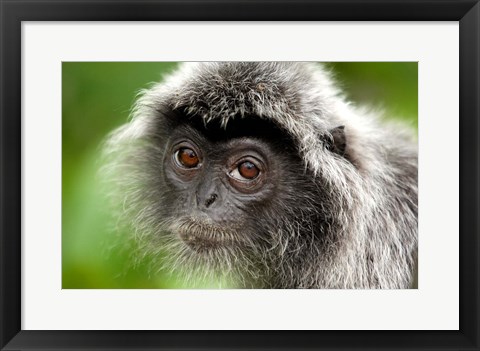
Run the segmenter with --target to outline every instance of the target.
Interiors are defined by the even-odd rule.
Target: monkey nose
[[[218,197],[219,196],[215,193],[211,194],[205,201],[205,207],[207,208],[211,206],[216,200]]]
[[[213,189],[210,190],[212,191],[204,191],[206,192],[201,191],[197,191],[195,194],[196,201],[196,205],[200,207],[205,207],[203,208],[208,209],[210,207],[217,201],[219,197],[217,192]]]

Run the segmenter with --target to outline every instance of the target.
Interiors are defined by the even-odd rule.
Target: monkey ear
[[[330,130],[325,139],[325,145],[326,149],[330,151],[338,154],[341,156],[345,156],[346,147],[346,143],[345,126],[341,125]]]

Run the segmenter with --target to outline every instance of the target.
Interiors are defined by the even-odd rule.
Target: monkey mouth
[[[179,225],[175,230],[180,238],[191,248],[200,251],[209,250],[226,247],[237,246],[242,245],[242,241],[238,237],[237,232],[227,228],[223,228],[218,226],[203,222],[193,221],[187,221]]]
[[[200,251],[205,250],[210,250],[227,246],[231,246],[235,243],[231,240],[227,240],[222,238],[213,238],[209,236],[206,236],[202,234],[198,235],[197,233],[181,233],[180,236],[183,241],[190,247]]]

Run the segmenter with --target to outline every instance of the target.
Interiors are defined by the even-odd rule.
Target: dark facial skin
[[[164,168],[164,180],[169,193],[168,206],[171,210],[171,216],[183,223],[177,233],[190,247],[206,249],[227,245],[236,245],[261,239],[266,223],[259,223],[259,219],[269,217],[266,212],[271,212],[275,202],[285,203],[292,194],[288,188],[290,182],[302,183],[304,168],[303,164],[293,149],[291,141],[275,128],[255,121],[255,128],[248,120],[230,124],[226,129],[217,126],[189,123],[182,123],[174,127],[167,144],[163,160]]]

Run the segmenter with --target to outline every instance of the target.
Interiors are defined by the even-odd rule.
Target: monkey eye
[[[188,168],[194,168],[198,166],[199,162],[199,158],[194,150],[187,147],[183,147],[179,149],[178,149],[175,154],[175,158],[178,164],[183,167]]]
[[[258,167],[252,162],[248,161],[245,161],[241,163],[229,174],[234,178],[240,180],[252,180],[256,178],[260,173],[260,171]]]

